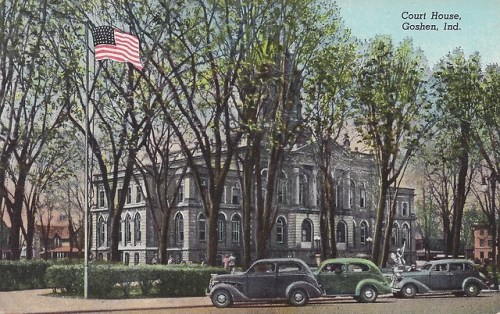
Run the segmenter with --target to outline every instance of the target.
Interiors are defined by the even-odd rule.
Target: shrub
[[[30,260],[28,261],[4,261],[0,262],[0,273],[2,276],[2,280],[0,280],[0,291],[18,290],[27,289],[46,288],[45,275],[47,268],[51,265],[49,262],[41,260]]]

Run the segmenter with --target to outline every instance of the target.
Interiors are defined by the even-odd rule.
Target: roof
[[[341,263],[363,263],[368,264],[374,267],[377,267],[372,261],[367,259],[361,258],[353,258],[345,257],[343,258],[335,258],[329,259],[322,261],[322,265],[324,263],[330,263],[334,262]]]
[[[473,263],[473,261],[469,259],[459,258],[456,259],[450,258],[446,259],[444,259],[428,261],[427,264],[447,263],[453,262],[458,263],[465,263],[463,262],[469,263]]]
[[[69,239],[70,237],[69,232],[68,225],[50,225],[49,234],[49,238],[53,238],[57,235],[62,239]],[[40,225],[36,225],[36,231],[40,233],[42,228],[42,226]],[[47,226],[44,226],[44,227],[46,231]]]

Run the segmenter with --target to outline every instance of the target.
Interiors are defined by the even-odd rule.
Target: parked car
[[[212,275],[207,293],[210,297],[213,305],[220,308],[229,306],[234,302],[258,300],[288,300],[292,305],[299,306],[307,304],[309,298],[314,298],[322,296],[321,288],[309,267],[301,260],[293,258],[276,258],[274,259],[264,259],[256,261],[246,272],[232,274]]]
[[[398,297],[413,298],[418,293],[450,292],[458,296],[464,295],[473,297],[478,295],[482,289],[487,289],[488,287],[484,276],[476,270],[472,261],[465,259],[445,259],[427,262],[420,270],[407,272],[403,272],[396,270],[394,271],[391,286],[394,296]]]
[[[337,258],[323,261],[320,265],[315,275],[319,283],[324,290],[324,296],[351,296],[359,302],[370,303],[375,301],[379,294],[386,294],[391,293],[391,288],[378,267],[372,262],[368,260],[360,258]]]

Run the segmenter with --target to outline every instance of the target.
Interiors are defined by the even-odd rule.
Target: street
[[[349,298],[334,298],[315,300],[311,300],[307,306],[303,307],[293,307],[285,303],[265,304],[260,303],[244,304],[240,303],[229,308],[219,309],[212,306],[199,306],[195,308],[159,309],[151,309],[146,312],[151,313],[194,313],[198,314],[209,313],[215,313],[219,314],[234,313],[242,314],[249,313],[304,314],[311,313],[354,313],[358,314],[363,313],[368,313],[372,314],[379,313],[383,314],[392,313],[429,313],[436,314],[443,313],[452,314],[471,313],[490,314],[500,313],[500,293],[484,293],[475,298],[456,297],[451,295],[418,296],[413,299],[397,299],[390,297],[385,297],[379,298],[374,304],[361,304]],[[127,313],[144,313],[144,311],[127,311]]]
[[[113,300],[95,299],[88,299],[52,296],[50,288],[39,290],[30,290],[6,292],[0,292],[0,314],[31,313],[153,313],[197,314],[212,313],[220,314],[235,313],[239,314],[254,313],[286,314],[329,313],[370,313],[381,314],[396,313],[469,314],[473,313],[488,314],[500,313],[500,293],[491,291],[482,292],[479,296],[474,298],[456,297],[450,294],[419,296],[413,299],[396,299],[389,295],[380,296],[375,303],[369,304],[358,303],[351,298],[327,298],[310,300],[309,304],[303,307],[293,307],[284,302],[268,304],[264,303],[238,303],[229,308],[220,309],[213,307],[208,297],[176,298],[150,298]]]

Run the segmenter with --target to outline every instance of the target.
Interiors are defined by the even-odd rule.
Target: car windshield
[[[422,268],[422,270],[430,270],[430,269],[432,266],[432,264],[425,264]]]

